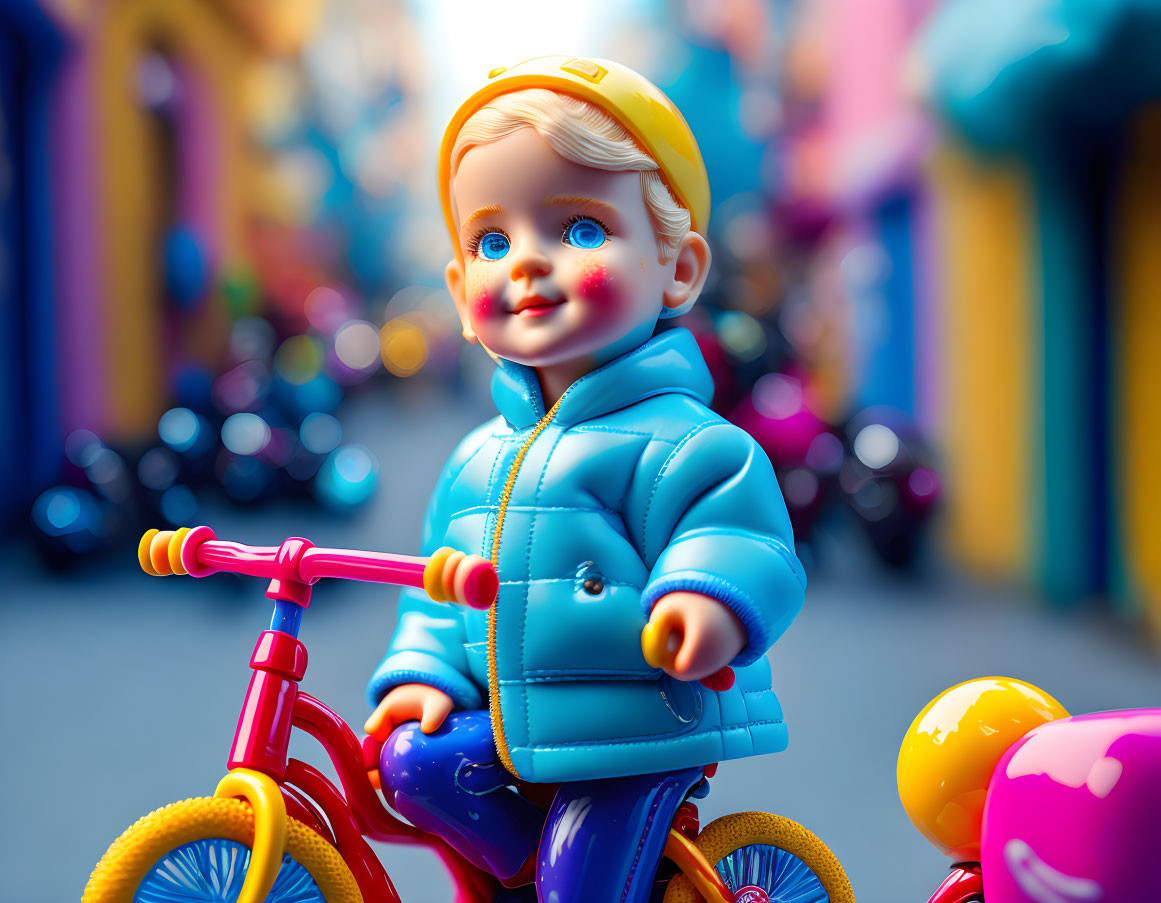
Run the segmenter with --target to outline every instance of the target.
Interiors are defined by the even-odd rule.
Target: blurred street
[[[5,741],[0,747],[0,903],[51,903],[78,898],[91,869],[109,843],[141,814],[177,799],[211,794],[224,769],[254,637],[267,623],[269,607],[260,581],[171,579],[163,583],[143,576],[128,553],[102,571],[90,563],[63,577],[48,574],[22,542],[14,542],[0,556],[4,580],[0,664]],[[1159,704],[1161,665],[1123,624],[1082,609],[1061,616],[1017,598],[961,581],[941,570],[907,579],[888,576],[841,525],[819,543],[827,574],[812,581],[804,613],[772,651],[775,682],[792,734],[786,754],[724,764],[701,808],[703,823],[729,811],[764,807],[801,821],[827,841],[847,867],[860,903],[921,903],[942,879],[947,864],[909,823],[896,797],[894,771],[899,739],[916,712],[939,690],[970,677],[998,673],[1022,677],[1048,690],[1073,712]],[[325,515],[306,504],[210,508],[205,517],[221,537],[264,546],[299,533],[322,545],[416,553],[423,504],[445,456],[468,429],[491,415],[482,393],[411,380],[390,394],[380,389],[351,398],[342,412],[345,436],[372,448],[382,463],[380,492],[369,506],[350,516]],[[303,686],[358,727],[368,711],[362,692],[393,627],[395,592],[366,585],[320,585],[300,631],[312,658]],[[380,849],[405,903],[440,903],[450,898],[450,886],[431,857],[408,848]],[[292,754],[322,766],[322,750],[309,740],[292,747]]]
[[[667,325],[690,329],[713,379],[712,409],[750,434],[773,463],[810,580],[804,611],[770,653],[791,740],[784,754],[724,763],[700,807],[702,825],[733,810],[770,809],[804,823],[845,863],[860,903],[924,903],[950,865],[911,824],[895,793],[898,744],[916,713],[945,688],[974,677],[1005,674],[1039,685],[1074,713],[1161,706],[1161,161],[1161,0],[602,0],[570,5],[508,0],[471,16],[449,0],[0,1],[0,578],[0,903],[75,901],[107,846],[141,815],[182,798],[210,795],[224,772],[255,637],[270,621],[261,580],[147,578],[134,559],[140,527],[208,523],[221,538],[266,547],[298,534],[322,546],[418,554],[424,505],[448,453],[471,428],[496,414],[487,390],[494,362],[463,337],[477,336],[499,357],[592,367],[624,337],[604,328],[630,311],[645,337],[660,285],[617,274],[643,235],[592,220],[591,248],[568,238],[594,212],[571,190],[535,192],[535,235],[551,264],[531,299],[591,304],[580,270],[609,271],[601,355],[582,353],[568,320],[552,358],[494,341],[474,322],[489,313],[479,247],[458,181],[499,137],[474,131],[528,85],[588,99],[582,138],[604,119],[633,165],[557,151],[534,166],[504,163],[524,188],[568,162],[602,184],[614,170],[639,169],[659,258],[677,278],[665,219],[689,219],[713,251],[695,308]],[[360,729],[369,710],[363,690],[395,627],[397,590],[336,582],[319,588],[300,628],[312,662],[302,686]],[[453,893],[434,857],[408,847],[379,851],[405,903],[445,903]],[[473,208],[513,247],[502,217],[523,217],[494,178]],[[616,100],[626,65],[679,109]],[[1121,819],[1141,845],[1161,845],[1161,819]],[[298,740],[290,753],[334,774],[316,743]],[[1118,895],[1102,883],[1104,899],[1143,903],[1157,892]],[[621,219],[642,204],[629,194],[613,206]]]

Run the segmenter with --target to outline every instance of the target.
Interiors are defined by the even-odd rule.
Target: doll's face
[[[467,337],[475,337],[496,356],[538,368],[573,361],[592,355],[646,324],[654,324],[664,303],[675,303],[673,288],[678,261],[660,264],[654,226],[641,193],[639,172],[606,172],[574,163],[557,155],[533,129],[527,126],[500,140],[471,148],[462,158],[452,186],[463,260],[448,264],[448,283]]]

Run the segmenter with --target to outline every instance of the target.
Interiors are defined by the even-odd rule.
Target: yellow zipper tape
[[[498,676],[496,656],[496,622],[497,602],[488,611],[488,650],[489,706],[494,739],[499,757],[507,770],[517,776],[508,748],[500,710]],[[533,429],[517,454],[508,474],[502,494],[494,531],[490,562],[497,568],[502,529],[512,490],[519,470],[528,450],[537,437],[555,416],[566,392],[541,419]]]

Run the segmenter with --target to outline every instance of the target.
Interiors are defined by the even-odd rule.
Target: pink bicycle
[[[360,742],[351,728],[330,708],[298,688],[307,666],[307,651],[297,634],[315,582],[325,577],[422,587],[431,597],[485,609],[495,601],[499,581],[490,561],[443,548],[428,558],[317,548],[306,539],[290,538],[276,547],[253,547],[218,540],[208,527],[146,532],[139,546],[139,563],[148,574],[204,577],[222,570],[266,579],[274,608],[269,628],[260,634],[250,661],[252,672],[228,761],[229,770],[211,797],[182,800],[146,815],[116,839],[94,869],[81,903],[216,903],[400,902],[399,895],[366,840],[424,845],[436,851],[453,877],[457,903],[491,903],[500,888],[495,880],[469,864],[441,840],[393,816],[374,783],[381,745],[368,738]],[[679,872],[660,890],[666,903],[769,903],[773,900],[854,902],[843,867],[823,843],[799,824],[770,813],[754,812],[723,816],[699,832],[696,807],[687,801],[678,812],[664,852]],[[321,743],[338,773],[341,790],[314,767],[287,755],[292,728],[305,731]]]

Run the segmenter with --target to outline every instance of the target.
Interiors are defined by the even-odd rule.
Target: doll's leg
[[[537,885],[540,900],[567,903],[613,900],[623,903],[642,903],[648,899],[675,812],[704,771],[700,767],[674,772],[563,784],[549,811],[538,856]]]
[[[409,722],[397,728],[383,748],[380,763],[383,786],[397,811],[418,827],[443,838],[472,864],[502,879],[515,875],[537,847],[545,813],[505,785],[513,779],[496,757],[489,714],[485,710],[452,713],[436,733],[423,734],[417,722]]]

